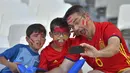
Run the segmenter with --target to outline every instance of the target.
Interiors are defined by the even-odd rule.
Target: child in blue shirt
[[[45,27],[41,24],[33,24],[29,26],[26,31],[26,40],[28,43],[28,45],[20,44],[18,44],[8,49],[2,53],[0,55],[0,64],[2,64],[6,66],[4,69],[2,69],[0,73],[18,73],[19,71],[17,65],[20,64],[24,65],[26,67],[31,67],[29,66],[37,67],[39,62],[39,56],[38,52],[40,48],[42,48],[43,45],[46,39],[45,40],[46,35],[46,31]]]

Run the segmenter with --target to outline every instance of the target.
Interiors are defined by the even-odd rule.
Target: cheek
[[[43,45],[45,42],[45,40],[41,41],[42,43]]]
[[[70,24],[71,24],[73,20],[71,19],[72,20],[68,20],[67,23]]]
[[[69,24],[72,23],[72,17],[70,15],[67,19],[67,23]]]
[[[84,20],[82,20],[82,25],[84,25]]]
[[[69,36],[70,35],[64,35],[63,39],[64,38],[66,40],[68,40]]]
[[[54,36],[51,38],[54,40],[58,40],[58,37]]]
[[[90,19],[89,16],[86,20],[86,24],[87,26]]]

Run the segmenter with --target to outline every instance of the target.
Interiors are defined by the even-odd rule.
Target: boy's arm
[[[6,57],[0,56],[0,64],[6,65],[5,66],[10,68],[11,71],[15,73],[18,72],[19,72],[17,68],[17,65],[18,63],[9,62],[9,61],[4,58]]]
[[[77,73],[83,73],[82,69]]]
[[[0,64],[2,64],[8,67],[9,65],[9,61],[4,58],[6,57],[0,56]]]
[[[18,63],[9,62],[12,61],[13,59],[13,57],[17,56],[17,55],[19,51],[19,47],[22,45],[18,44],[6,50],[2,53],[0,55],[0,64],[2,64],[8,67],[9,67],[12,72],[18,72],[17,67],[17,65]],[[9,59],[10,61],[8,61]]]

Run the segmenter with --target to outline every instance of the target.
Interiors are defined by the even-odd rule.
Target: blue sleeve
[[[13,61],[13,60],[17,55],[19,51],[19,49],[21,45],[19,44],[16,45],[6,50],[2,53],[1,52],[0,56],[4,56],[7,60]]]

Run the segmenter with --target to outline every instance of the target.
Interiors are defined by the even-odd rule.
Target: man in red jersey
[[[65,57],[66,53],[67,55],[68,50],[70,47],[73,39],[71,39],[69,38],[70,34],[70,29],[69,29],[66,21],[64,20],[62,19],[64,18],[56,18],[53,20],[52,21],[50,25],[50,30],[52,31],[48,33],[50,33],[50,37],[53,39],[48,46],[43,49],[40,55],[40,59],[39,68],[40,68],[45,71],[48,71],[54,68],[59,66],[63,61]],[[69,57],[71,57],[66,59],[73,61],[71,62],[76,62],[74,61],[78,60],[79,57],[70,55]],[[82,73],[82,71],[78,72],[81,73]]]
[[[109,22],[93,22],[90,18],[88,14],[84,9],[82,6],[76,5],[69,8],[64,17],[67,21],[69,26],[72,30],[76,36],[74,45],[80,45],[84,47],[85,47],[85,52],[80,54],[93,69],[87,73],[130,73],[130,55],[124,39],[120,31],[116,26]],[[67,72],[72,65],[72,62],[69,60],[65,59],[62,64],[58,67],[50,71],[50,73],[52,72],[55,73],[67,73]],[[69,56],[65,56],[68,58],[69,58]]]

